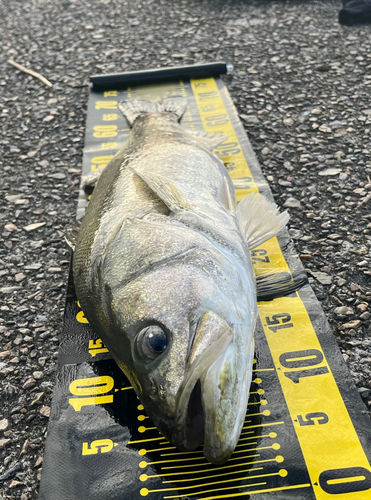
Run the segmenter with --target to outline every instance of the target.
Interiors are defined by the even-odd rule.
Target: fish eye
[[[137,337],[137,345],[138,351],[142,358],[154,360],[162,353],[166,350],[168,342],[167,335],[161,327],[157,325],[152,325],[141,330]]]

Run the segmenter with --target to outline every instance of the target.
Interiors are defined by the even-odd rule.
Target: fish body
[[[192,450],[204,442],[203,453],[212,463],[224,463],[235,449],[244,421],[251,379],[254,350],[253,334],[257,316],[256,291],[247,238],[236,215],[233,185],[223,163],[200,142],[181,127],[178,122],[184,102],[174,102],[153,110],[141,111],[141,104],[130,105],[124,110],[134,123],[128,141],[103,171],[93,193],[76,239],[73,268],[77,297],[90,324],[106,345],[119,366],[130,380],[147,413],[162,434],[181,450]]]

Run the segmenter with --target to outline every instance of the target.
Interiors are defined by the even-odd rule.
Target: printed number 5
[[[118,446],[118,443],[113,443],[113,441],[109,439],[103,439],[99,440],[96,440],[90,443],[90,447],[88,442],[84,442],[82,448],[82,455],[91,455],[101,453],[106,453],[112,450],[114,446]]]

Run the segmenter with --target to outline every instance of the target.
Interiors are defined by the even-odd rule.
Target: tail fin
[[[174,114],[179,121],[186,110],[189,101],[185,97],[176,96],[174,97],[169,97],[165,98],[161,101],[153,102],[139,99],[121,102],[118,106],[131,127],[138,116],[160,112],[165,112]]]

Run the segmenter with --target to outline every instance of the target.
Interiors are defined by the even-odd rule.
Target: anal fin
[[[287,272],[281,272],[261,275],[256,277],[257,301],[269,301],[279,297],[289,295],[296,292],[305,285],[308,284],[308,278],[304,270],[294,274]]]

